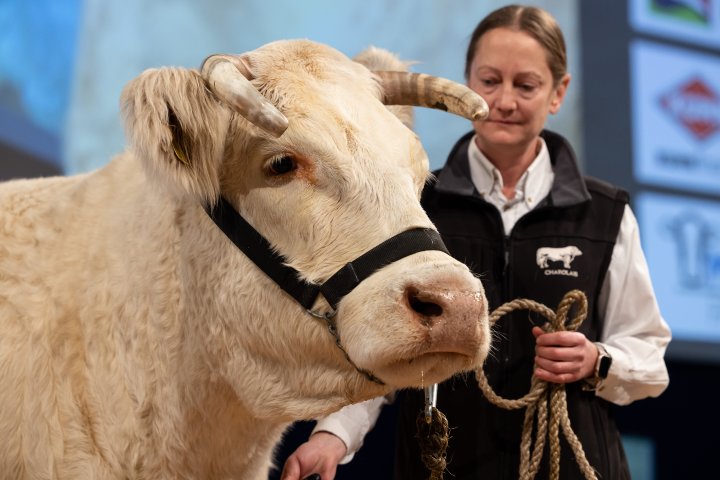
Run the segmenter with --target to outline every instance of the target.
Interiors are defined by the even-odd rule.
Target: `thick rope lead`
[[[568,415],[565,386],[561,384],[548,384],[533,375],[530,391],[520,399],[505,399],[496,395],[487,382],[482,366],[475,371],[480,389],[489,401],[499,407],[510,410],[526,407],[520,450],[520,480],[533,480],[537,474],[547,438],[549,442],[550,480],[558,480],[560,472],[560,449],[559,432],[561,429],[575,455],[576,460],[582,472],[587,480],[597,480],[596,473],[587,460],[581,444],[571,427]],[[507,303],[496,309],[490,316],[491,325],[504,315],[514,310],[522,309],[535,311],[550,321],[543,327],[546,332],[566,331],[575,331],[587,316],[587,299],[584,293],[578,290],[572,290],[563,297],[556,312],[537,302],[525,299],[517,299]],[[567,315],[574,302],[578,302],[578,315],[566,324]],[[534,445],[531,439],[535,415],[537,414],[537,428]]]
[[[449,440],[449,431],[447,418],[436,408],[432,406],[432,417],[429,422],[424,411],[419,414],[416,421],[417,431],[417,436],[420,447],[422,462],[430,472],[429,480],[442,480],[446,465],[446,452]]]

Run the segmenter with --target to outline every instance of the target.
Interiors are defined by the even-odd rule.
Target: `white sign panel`
[[[645,41],[634,41],[630,47],[633,144],[635,177],[640,183],[716,194],[720,193],[720,57],[695,52]]]
[[[652,238],[652,242],[642,242],[661,311],[671,327],[674,340],[713,342],[720,340],[720,203],[652,193],[642,193],[638,195],[635,207],[643,238]]]
[[[631,26],[638,31],[652,34],[678,41],[693,43],[713,48],[720,48],[720,0],[629,0],[629,6],[630,10],[629,14]]]

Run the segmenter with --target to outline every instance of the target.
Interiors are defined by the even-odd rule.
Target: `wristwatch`
[[[595,391],[600,389],[603,381],[607,378],[612,362],[612,358],[601,343],[596,342],[595,344],[598,351],[598,357],[596,361],[594,375],[585,379],[585,385],[583,385],[583,390],[588,391]]]
[[[610,368],[612,364],[612,358],[607,351],[603,345],[599,343],[594,343],[598,349],[598,358],[596,363],[595,372],[595,376],[601,381],[607,378]]]

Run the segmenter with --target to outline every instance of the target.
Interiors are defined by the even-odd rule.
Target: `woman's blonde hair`
[[[476,27],[471,37],[466,54],[465,77],[469,80],[471,65],[476,51],[477,43],[484,34],[493,29],[504,27],[526,32],[538,41],[547,52],[547,61],[553,77],[554,85],[558,84],[567,72],[567,59],[566,46],[563,34],[554,17],[546,11],[536,7],[519,5],[510,5],[499,8],[487,15]]]

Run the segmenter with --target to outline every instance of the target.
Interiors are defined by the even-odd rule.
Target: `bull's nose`
[[[450,289],[446,286],[440,287],[434,282],[435,289],[429,286],[409,285],[405,290],[405,296],[413,322],[424,330],[425,346],[431,352],[452,352],[464,354],[473,358],[488,342],[486,329],[487,321],[487,304],[482,290]]]
[[[422,288],[416,285],[411,285],[405,288],[405,298],[414,317],[425,326],[431,326],[445,320],[457,321],[458,317],[468,317],[477,319],[486,313],[486,304],[483,293],[479,291],[457,290],[445,288]]]
[[[442,316],[444,311],[443,302],[438,292],[421,291],[418,287],[411,286],[406,289],[405,296],[409,305],[411,310],[415,313],[415,316],[419,322],[426,326],[432,326],[433,323]]]

